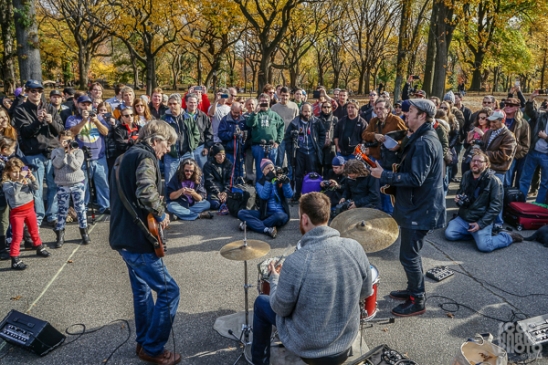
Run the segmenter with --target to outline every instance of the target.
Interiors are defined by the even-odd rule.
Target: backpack
[[[227,205],[230,215],[236,218],[238,217],[238,212],[241,210],[251,210],[255,209],[255,205],[256,193],[254,188],[250,186],[243,184],[235,185],[227,195],[226,205]]]

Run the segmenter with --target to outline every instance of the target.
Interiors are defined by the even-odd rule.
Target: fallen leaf
[[[18,296],[12,297],[9,299],[12,300],[16,301],[21,299],[23,297],[20,295],[16,295]]]
[[[446,316],[450,318],[454,318],[454,314],[449,312],[446,312]]]
[[[388,332],[388,328],[383,328],[382,331],[384,332]]]
[[[67,263],[73,263],[73,260],[68,260]]]

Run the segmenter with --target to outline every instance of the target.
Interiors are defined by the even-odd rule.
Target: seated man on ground
[[[346,181],[346,178],[344,174],[345,160],[342,156],[335,156],[332,161],[332,169],[330,169],[324,177],[324,179],[321,183],[322,192],[329,197],[331,204],[331,210],[333,211],[341,199]]]
[[[339,204],[343,203],[348,200],[353,201],[348,207],[348,209],[361,208],[371,208],[380,209],[380,193],[379,180],[373,177],[367,169],[362,161],[356,160],[350,160],[345,163],[344,172],[347,177],[344,190],[341,198]]]
[[[495,175],[494,171],[490,169],[489,157],[482,151],[477,149],[472,157],[470,171],[465,172],[461,180],[460,187],[454,200],[459,207],[458,216],[449,222],[445,232],[446,239],[452,241],[474,239],[478,249],[483,252],[490,252],[497,249],[506,247],[515,242],[523,242],[523,236],[513,232],[501,232],[492,237],[493,223],[501,210],[503,203],[503,193],[502,182]]]
[[[167,195],[169,198],[167,206],[167,211],[171,213],[176,217],[182,220],[186,220],[190,221],[198,218],[203,219],[210,219],[214,216],[208,211],[210,208],[210,202],[206,200],[207,194],[206,190],[203,184],[202,176],[202,172],[194,159],[186,159],[180,164],[178,169],[167,186]]]
[[[277,227],[280,227],[288,223],[290,218],[290,212],[287,200],[293,196],[289,178],[286,175],[276,176],[273,161],[264,158],[260,163],[260,167],[263,175],[257,182],[255,186],[256,190],[256,199],[258,210],[242,210],[238,212],[238,218],[242,221],[239,228],[243,231],[243,222],[245,222],[250,229],[256,232],[264,233],[275,239],[277,234]]]
[[[211,156],[208,161],[204,166],[204,172],[205,186],[207,193],[207,199],[210,203],[212,210],[218,210],[222,204],[226,203],[227,195],[231,188],[230,184],[233,164],[226,158],[226,153],[223,146],[218,143],[211,147]]]
[[[358,335],[360,323],[360,299],[368,297],[372,292],[372,282],[370,265],[363,249],[355,240],[340,237],[340,233],[327,225],[330,212],[329,199],[323,194],[314,192],[301,196],[299,209],[300,229],[303,236],[295,252],[289,255],[281,267],[275,267],[274,261],[270,265],[270,295],[260,295],[256,300],[254,306],[252,354],[252,363],[256,365],[270,364],[270,341],[272,326],[276,326],[279,337],[285,348],[299,356],[308,364],[341,364],[347,359],[353,342]]]

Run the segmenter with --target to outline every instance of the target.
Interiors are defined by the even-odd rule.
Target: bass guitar
[[[362,161],[368,166],[372,168],[377,168],[377,163],[372,160],[365,152],[366,148],[364,144],[359,144],[355,147],[354,154],[356,159]],[[394,206],[395,202],[395,187],[386,184],[380,188],[381,193],[385,194],[390,196],[391,201]],[[399,168],[399,164],[394,163],[392,166],[392,171],[397,172]]]
[[[157,257],[161,258],[165,256],[165,246],[164,241],[163,230],[159,224],[150,212],[147,217],[147,223],[150,234],[156,238],[157,242],[153,244],[154,250]]]

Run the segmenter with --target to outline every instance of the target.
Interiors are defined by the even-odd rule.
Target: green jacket
[[[184,111],[182,111],[180,115],[176,117],[167,111],[161,118],[173,127],[177,133],[178,137],[177,141],[171,147],[169,155],[173,157],[179,157],[184,155],[185,153],[194,151],[198,147],[200,140],[200,132],[196,123],[195,123],[189,118],[184,119]],[[183,151],[185,143],[185,139],[188,139],[189,151]]]
[[[283,119],[276,113],[270,110],[265,111],[261,111],[258,113],[253,113],[249,115],[246,121],[247,126],[252,129],[252,144],[261,144],[261,139],[266,142],[273,141],[278,144],[280,144],[284,137],[284,129],[285,125]]]

